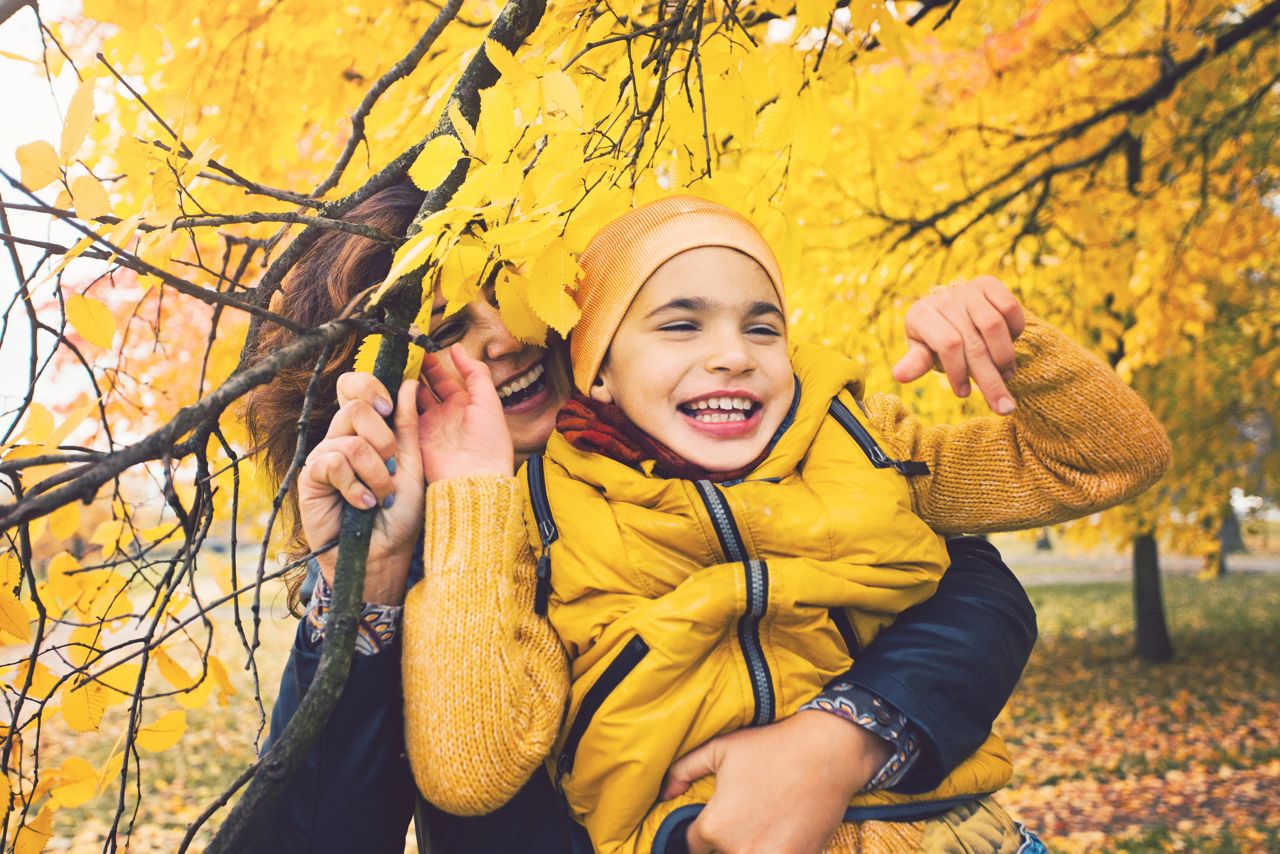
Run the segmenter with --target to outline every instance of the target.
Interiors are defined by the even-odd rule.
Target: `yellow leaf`
[[[175,698],[179,705],[184,708],[193,710],[205,707],[215,681],[213,678],[207,676],[190,690],[177,694]]]
[[[210,655],[207,659],[209,670],[218,684],[221,693],[220,698],[220,703],[225,704],[227,696],[231,696],[236,694],[236,690],[229,678],[224,665],[216,656]]]
[[[0,774],[0,812],[8,808],[11,798],[12,792],[11,783],[6,775]]]
[[[27,697],[38,700],[42,700],[48,697],[57,683],[57,679],[49,668],[39,661],[34,662],[34,672],[30,675],[31,682],[27,689]],[[32,666],[32,660],[28,658],[19,663],[15,671],[13,678],[9,683],[12,687],[15,693],[23,690],[28,678],[28,671]]]
[[[107,348],[111,346],[116,329],[116,322],[113,314],[100,300],[76,294],[66,298],[66,310],[67,318],[71,325],[83,338],[99,347]]]
[[[381,344],[382,335],[375,333],[366,336],[358,348],[354,363],[354,370],[358,372],[372,374],[374,370],[377,354]]]
[[[174,710],[167,713],[148,726],[141,727],[137,733],[136,743],[140,748],[152,752],[161,752],[170,748],[178,742],[186,729],[186,719],[185,712],[181,710]]]
[[[447,114],[455,132],[463,147],[469,153],[474,153],[476,146],[476,139],[474,130],[463,115],[457,99],[450,99],[447,109]]]
[[[477,130],[477,146],[483,153],[482,158],[490,161],[503,162],[515,145],[519,135],[516,126],[516,105],[511,93],[506,86],[499,84],[481,92],[481,112]]]
[[[580,312],[567,289],[576,285],[580,270],[565,246],[563,239],[556,239],[533,263],[529,279],[528,301],[535,314],[554,329],[562,336],[566,335],[579,318]]]
[[[53,416],[46,407],[38,403],[32,402],[28,407],[26,420],[21,435],[25,441],[32,444],[43,445],[47,444],[54,428]]]
[[[563,71],[553,70],[544,75],[541,80],[544,111],[550,115],[568,118],[576,127],[581,127],[584,122],[582,103],[575,84],[571,77]]]
[[[20,560],[17,554],[13,552],[6,552],[0,556],[0,584],[3,588],[12,590],[20,581],[22,577],[22,568]]]
[[[107,193],[99,180],[92,175],[80,175],[73,180],[70,187],[76,214],[80,219],[88,221],[94,220],[110,212],[110,203]]]
[[[796,14],[797,22],[803,31],[811,29],[826,27],[834,5],[826,0],[797,0],[796,7]]]
[[[162,649],[152,651],[152,658],[162,674],[172,687],[180,691],[188,689],[195,684],[195,678]]]
[[[19,599],[13,594],[9,588],[0,588],[0,629],[24,643],[28,642],[30,637],[30,621],[27,611]]]
[[[102,792],[120,772],[123,762],[124,756],[124,752],[113,752],[104,763],[98,774],[97,781],[97,786],[98,792]]]
[[[93,93],[95,80],[92,75],[80,83],[69,104],[61,136],[60,155],[63,162],[69,164],[81,147],[91,127],[93,120]]]
[[[41,854],[52,835],[52,822],[53,808],[47,804],[40,812],[34,821],[19,827],[14,841],[13,854]]]
[[[57,153],[51,144],[42,139],[19,147],[14,154],[20,166],[22,183],[30,190],[35,191],[43,188],[59,178],[60,173]]]
[[[58,540],[67,540],[78,530],[80,519],[79,503],[74,501],[60,507],[49,515],[49,525],[52,533]]]
[[[486,56],[498,71],[501,76],[515,85],[527,85],[533,82],[532,76],[515,58],[512,52],[508,51],[505,47],[492,39],[486,39],[484,46]]]
[[[476,238],[466,237],[461,239],[441,262],[438,283],[441,293],[449,304],[468,302],[477,297],[480,284],[479,280],[489,258],[489,249]]]
[[[157,170],[152,177],[151,210],[145,218],[146,224],[163,227],[179,216],[180,211],[178,200],[178,186],[176,177],[170,169],[166,166]]]
[[[428,192],[436,189],[452,171],[463,154],[461,145],[457,139],[451,135],[445,134],[436,137],[427,143],[409,170],[409,177],[422,190]]]
[[[527,279],[505,268],[499,273],[496,284],[495,293],[502,318],[508,329],[519,340],[541,346],[545,344],[547,327],[545,323],[534,313],[526,301],[524,294],[528,287]]]
[[[55,804],[64,808],[73,808],[79,806],[92,799],[98,793],[97,782],[97,771],[90,763],[79,757],[71,757],[55,772],[58,779],[51,791],[51,796]]]
[[[47,443],[51,446],[59,446],[75,428],[79,426],[90,413],[97,410],[99,403],[95,400],[90,400],[81,406],[72,410],[59,420],[57,425],[48,438]]]
[[[140,671],[140,664],[135,661],[127,661],[116,665],[98,677],[98,683],[109,689],[110,693],[108,696],[117,695],[122,699],[133,695],[138,689],[138,679]]]
[[[108,689],[96,683],[90,682],[68,691],[64,693],[61,711],[63,718],[75,732],[97,732],[106,707],[106,694]]]
[[[107,559],[114,555],[123,533],[124,525],[123,521],[111,519],[99,523],[90,538],[90,543],[101,546],[103,551],[103,558]]]

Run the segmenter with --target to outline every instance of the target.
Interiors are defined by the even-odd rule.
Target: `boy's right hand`
[[[457,373],[450,371],[438,355],[429,353],[424,356],[422,371],[424,381],[418,392],[417,403],[420,414],[418,430],[424,476],[429,484],[454,477],[481,475],[511,476],[514,471],[514,449],[501,404],[488,367],[482,362],[471,357],[458,343],[448,349],[449,358]]]

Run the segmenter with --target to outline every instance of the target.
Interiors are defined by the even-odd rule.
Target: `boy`
[[[600,851],[662,851],[677,845],[690,816],[715,790],[710,777],[656,806],[664,772],[675,760],[720,734],[789,717],[811,701],[897,613],[929,597],[948,562],[945,544],[915,512],[930,501],[928,467],[918,460],[894,459],[860,410],[861,374],[846,358],[815,347],[788,348],[780,272],[767,243],[745,219],[721,206],[691,197],[671,197],[630,212],[600,231],[580,260],[584,275],[575,294],[583,313],[569,343],[578,394],[562,412],[544,457],[532,457],[526,469],[527,526],[538,558],[539,598],[571,659],[571,700],[549,764],[558,787]],[[1004,786],[1011,769],[1002,744],[994,736],[931,792],[909,796],[876,790],[854,798],[843,826],[829,850],[864,850],[876,842],[919,847],[927,820]],[[908,835],[866,833],[877,819],[907,822]],[[447,446],[423,444],[425,469],[433,454],[448,454]],[[427,362],[427,380],[439,388],[440,365]]]

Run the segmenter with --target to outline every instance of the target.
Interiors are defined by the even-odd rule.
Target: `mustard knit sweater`
[[[425,578],[410,591],[405,602],[402,667],[407,750],[416,782],[426,799],[449,812],[471,816],[492,811],[511,799],[547,756],[559,729],[568,687],[567,658],[549,622],[534,614],[535,566],[524,523],[517,479],[488,476],[451,479],[427,487]],[[1050,525],[1100,510],[1135,496],[1158,479],[1169,465],[1171,450],[1166,433],[1143,402],[1099,360],[1035,316],[1028,316],[1027,328],[1015,343],[1017,370],[1008,386],[1018,405],[1012,417],[986,416],[955,425],[924,426],[893,395],[870,395],[863,401],[868,417],[896,458],[926,461],[932,475],[910,479],[916,513],[940,534],[979,533]]]

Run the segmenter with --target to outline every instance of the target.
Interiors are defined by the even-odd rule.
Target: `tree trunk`
[[[1136,624],[1135,649],[1139,657],[1150,662],[1162,662],[1171,660],[1173,654],[1166,623],[1162,598],[1157,544],[1153,533],[1145,533],[1135,538],[1133,556],[1135,619]]]
[[[1241,554],[1247,551],[1243,538],[1239,519],[1231,505],[1229,501],[1224,505],[1219,533],[1220,546],[1224,555],[1229,554]]]
[[[1050,535],[1050,528],[1047,526],[1041,528],[1038,536],[1035,542],[1035,547],[1036,551],[1053,551],[1053,544]]]

